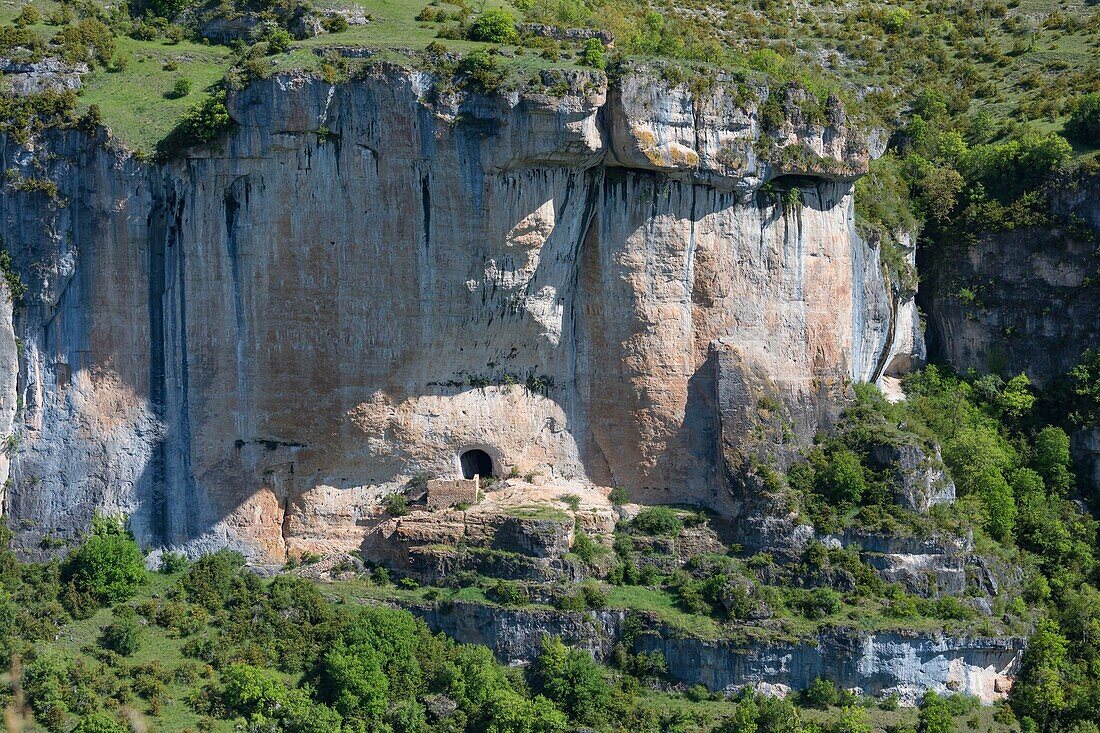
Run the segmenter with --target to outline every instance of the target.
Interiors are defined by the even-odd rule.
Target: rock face
[[[1020,227],[1010,231],[983,235],[973,247],[962,243],[928,252],[920,266],[923,277],[920,301],[929,318],[929,347],[933,354],[961,371],[972,368],[1009,377],[1025,371],[1032,381],[1045,386],[1076,364],[1084,350],[1100,348],[1100,286],[1096,270],[1096,236],[1100,229],[1100,180],[1094,178],[1058,186],[1058,194],[1050,202],[1050,213],[1061,222],[1046,226]]]
[[[289,547],[359,548],[378,499],[420,476],[458,479],[463,451],[485,450],[497,474],[538,474],[550,481],[623,486],[639,502],[700,502],[732,517],[745,505],[739,464],[729,460],[739,396],[726,377],[762,383],[810,435],[826,404],[852,380],[874,380],[895,357],[898,315],[874,249],[853,232],[852,181],[865,169],[869,148],[833,103],[824,128],[802,121],[797,95],[788,90],[782,129],[762,131],[757,110],[768,91],[721,81],[703,98],[640,73],[609,84],[601,74],[564,76],[569,92],[551,97],[538,89],[489,95],[439,93],[428,74],[376,64],[355,80],[335,86],[305,75],[278,76],[231,95],[228,108],[238,126],[223,144],[156,167],[113,148],[102,135],[57,131],[27,147],[4,140],[4,167],[22,174],[44,165],[60,194],[8,190],[0,201],[0,233],[30,289],[13,322],[25,348],[17,370],[5,362],[0,387],[21,394],[20,447],[5,510],[26,547],[48,534],[72,535],[96,509],[127,512],[141,541],[195,551],[232,544],[261,559],[282,560]]]
[[[733,691],[745,686],[802,690],[820,675],[846,689],[857,688],[869,695],[898,694],[903,704],[914,705],[927,690],[966,693],[988,703],[1004,698],[1021,660],[1023,639],[1008,637],[911,637],[895,632],[869,634],[840,629],[821,634],[810,643],[713,641],[677,634],[650,619],[643,622],[643,631],[633,633],[632,649],[636,652],[661,652],[672,678],[687,685],[702,684],[712,691]],[[505,609],[464,602],[410,607],[431,627],[461,641],[488,645],[504,662],[523,662],[537,656],[543,636],[551,635],[604,659],[622,638],[627,613],[619,610],[580,612]]]
[[[872,446],[869,452],[869,459],[880,468],[890,468],[893,474],[893,485],[897,504],[919,512],[927,512],[931,506],[954,502],[957,489],[946,473],[938,445],[930,451],[919,445],[906,443],[896,445],[884,443]]]
[[[71,64],[53,56],[36,61],[23,61],[4,58],[0,58],[0,78],[13,94],[23,96],[48,91],[79,90],[83,84],[82,77],[90,71],[86,63]]]

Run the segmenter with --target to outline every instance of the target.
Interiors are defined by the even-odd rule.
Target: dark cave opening
[[[491,477],[493,474],[493,462],[491,458],[485,451],[478,449],[472,449],[461,454],[460,461],[464,479],[472,479],[476,475],[483,477]]]

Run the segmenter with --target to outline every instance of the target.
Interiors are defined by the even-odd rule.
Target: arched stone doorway
[[[471,479],[478,475],[484,478],[493,476],[493,462],[489,454],[482,450],[478,449],[472,449],[462,453],[460,457],[460,463],[464,479]]]

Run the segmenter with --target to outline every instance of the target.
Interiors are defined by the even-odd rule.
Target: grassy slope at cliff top
[[[1060,129],[1071,100],[1100,86],[1100,9],[1080,0],[1015,0],[1009,3],[826,3],[732,2],[716,4],[693,0],[659,0],[652,5],[662,18],[647,14],[649,6],[626,0],[578,0],[519,2],[527,11],[493,0],[484,7],[505,6],[519,18],[567,26],[586,25],[615,31],[617,50],[636,57],[677,57],[696,68],[691,72],[705,78],[720,66],[755,66],[784,78],[809,73],[823,79],[844,80],[855,99],[869,90],[895,91],[903,102],[923,85],[952,85],[961,73],[979,80],[980,91],[970,108],[987,110],[997,117],[1029,120],[1042,129]],[[99,104],[107,121],[128,145],[148,149],[168,132],[186,108],[233,63],[226,48],[120,38],[120,49],[132,58],[128,68],[119,72],[94,71],[82,102]],[[419,50],[434,40],[444,24],[415,20],[429,0],[358,0],[371,19],[368,24],[294,43],[296,51],[271,58],[271,69],[317,65],[314,48],[335,45],[361,46],[378,50]],[[508,61],[515,66],[576,65],[580,44],[539,43],[553,47],[550,61],[531,48]],[[179,76],[191,78],[195,91],[187,97],[172,100],[165,95]],[[10,22],[22,4],[16,0],[5,0],[0,6],[0,22]],[[453,51],[487,48],[489,44],[445,39],[444,44]],[[876,100],[869,106],[883,106],[887,117],[896,112],[899,99]],[[180,71],[164,71],[164,60],[181,59]],[[751,56],[762,48],[776,50],[780,57]],[[35,5],[46,12],[55,5],[41,0]],[[41,25],[42,32],[52,34],[56,29]]]

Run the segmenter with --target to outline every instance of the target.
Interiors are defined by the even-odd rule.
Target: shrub
[[[586,533],[578,528],[575,532],[571,551],[585,562],[590,563],[598,556],[604,553],[606,549],[604,546],[591,539]]]
[[[625,489],[621,487],[614,487],[609,494],[609,500],[612,504],[617,506],[629,503],[629,497]]]
[[[171,97],[176,98],[180,98],[190,95],[192,88],[192,83],[190,79],[185,77],[178,77],[174,84],[171,93]]]
[[[529,600],[529,595],[525,586],[515,581],[505,580],[498,580],[490,591],[490,596],[500,604],[508,606],[518,606],[526,604]]]
[[[796,604],[800,612],[809,619],[814,620],[824,618],[838,611],[841,607],[841,602],[839,594],[830,588],[815,588],[804,595]]]
[[[71,583],[78,592],[88,594],[101,604],[114,604],[130,599],[146,579],[146,574],[143,557],[133,538],[124,526],[122,518],[109,518],[96,515],[92,523],[92,531],[86,542],[72,553],[66,561],[63,570],[63,578]]]
[[[337,14],[326,17],[322,22],[323,27],[325,31],[331,34],[341,33],[347,30],[349,26],[347,19],[342,15]]]
[[[267,45],[267,54],[272,55],[284,53],[290,50],[292,38],[287,30],[282,28],[275,28],[266,37]]]
[[[232,122],[225,104],[226,96],[224,91],[219,91],[206,98],[191,108],[184,116],[182,126],[189,142],[200,143],[209,143],[214,141],[230,126]]]
[[[1084,144],[1095,147],[1100,145],[1100,94],[1094,93],[1082,97],[1074,106],[1065,127],[1066,135]]]
[[[954,723],[949,709],[944,699],[933,691],[928,691],[921,701],[918,722],[918,733],[954,733]]]
[[[810,685],[802,691],[801,698],[803,703],[810,707],[824,709],[836,705],[839,700],[839,692],[832,682],[822,677],[816,677]]]
[[[604,69],[606,65],[605,52],[603,44],[598,38],[591,38],[586,41],[581,54],[581,65],[598,69]]]
[[[168,575],[177,573],[186,570],[188,566],[188,560],[182,553],[166,552],[161,555],[158,572]]]
[[[470,40],[501,44],[518,44],[518,34],[513,16],[508,12],[502,9],[489,9],[480,14],[471,25],[469,31]]]
[[[22,7],[19,13],[13,22],[17,28],[23,28],[29,25],[35,25],[41,22],[42,18],[40,11],[33,5],[27,4]]]
[[[95,712],[82,718],[78,724],[72,729],[71,733],[126,733],[127,729],[112,717],[102,712]]]
[[[406,497],[400,493],[395,493],[388,496],[385,501],[385,507],[388,514],[393,517],[399,517],[407,515],[410,512],[409,503]]]
[[[507,76],[507,72],[499,63],[496,57],[484,50],[478,50],[470,53],[461,60],[457,67],[457,71],[462,80],[463,84],[483,93],[490,93],[502,87]]]
[[[682,522],[678,514],[672,508],[661,506],[653,506],[641,510],[631,523],[631,527],[639,532],[649,535],[674,535],[682,529]]]
[[[825,468],[818,476],[821,483],[821,493],[842,504],[858,504],[867,488],[863,467],[858,456],[853,452],[847,449],[841,449],[836,451],[830,456]]]
[[[100,645],[104,648],[108,649],[124,656],[129,656],[137,652],[140,647],[140,630],[133,617],[124,619],[119,619],[103,628],[100,638]]]
[[[187,574],[180,579],[179,585],[191,602],[203,606],[208,610],[215,611],[230,598],[234,581],[246,561],[240,552],[221,550],[202,557],[195,561],[188,570]]]
[[[533,666],[533,676],[536,689],[561,707],[571,719],[586,725],[598,725],[611,703],[610,689],[604,680],[599,667],[588,652],[568,648],[559,640],[543,636],[541,653]]]
[[[1070,470],[1071,460],[1069,436],[1060,427],[1048,426],[1037,434],[1034,441],[1034,467],[1042,477],[1046,487],[1054,492],[1064,495],[1073,488],[1074,478]]]

